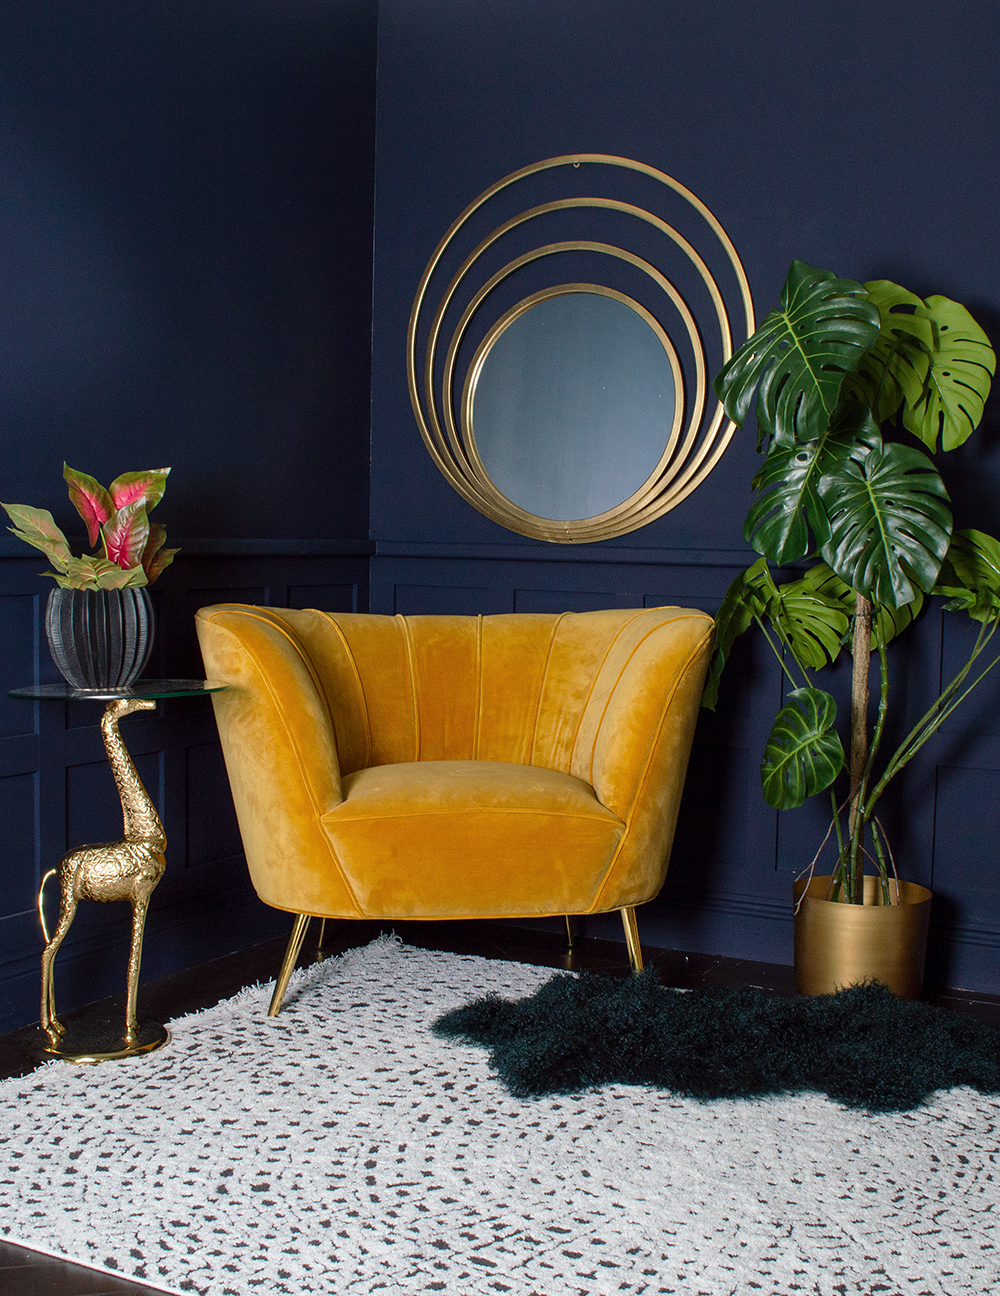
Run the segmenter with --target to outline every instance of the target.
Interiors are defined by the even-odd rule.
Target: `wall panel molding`
[[[574,546],[571,560],[561,558],[552,545],[526,542],[515,543],[471,544],[436,542],[408,542],[375,540],[372,552],[379,558],[471,559],[476,561],[557,563],[562,567],[591,563],[615,565],[671,567],[717,567],[739,569],[746,567],[758,557],[750,550],[727,550],[642,548],[622,545],[599,544]]]
[[[232,538],[176,537],[170,534],[169,541],[170,547],[179,547],[186,557],[337,557],[364,556],[375,553],[375,542],[365,539],[335,538],[296,539],[278,538]],[[25,544],[8,534],[0,534],[0,559],[20,559],[44,564],[45,559],[37,555],[33,557]]]

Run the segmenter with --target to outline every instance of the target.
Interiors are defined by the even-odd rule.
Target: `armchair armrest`
[[[714,622],[707,615],[678,609],[673,617],[656,625],[637,642],[617,670],[611,688],[592,700],[603,708],[591,749],[590,781],[600,802],[624,821],[627,827],[595,908],[623,907],[642,903],[658,894],[666,874],[709,657]]]
[[[705,615],[685,613],[652,629],[636,646],[611,688],[593,747],[591,781],[599,800],[626,822],[634,815],[637,801],[655,784],[663,788],[676,782],[678,800],[685,774],[707,668],[714,622]]]
[[[219,605],[198,611],[196,624],[207,676],[230,686],[212,699],[250,873],[259,895],[269,904],[299,912],[323,913],[325,908],[315,908],[320,896],[330,896],[330,873],[342,874],[319,820],[343,800],[335,735],[324,692],[297,638],[279,616],[268,609],[234,605]],[[342,881],[346,908],[357,908],[346,882]],[[295,885],[289,885],[290,876],[300,875]]]

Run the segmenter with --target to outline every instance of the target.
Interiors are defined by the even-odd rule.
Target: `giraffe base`
[[[57,1059],[78,1064],[92,1064],[150,1053],[166,1044],[170,1038],[169,1031],[160,1023],[146,1023],[139,1026],[137,1042],[131,1046],[125,1043],[123,1022],[120,1016],[115,1020],[89,1017],[65,1023],[65,1032],[54,1046],[40,1026],[36,1026],[23,1037],[22,1046],[27,1055],[37,1060]]]

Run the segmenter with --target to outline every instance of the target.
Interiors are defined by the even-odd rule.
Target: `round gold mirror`
[[[463,437],[480,476],[523,513],[555,521],[583,520],[614,512],[626,506],[656,474],[665,453],[675,445],[682,418],[681,377],[676,354],[664,330],[645,308],[622,293],[596,285],[567,284],[547,289],[514,305],[488,332],[469,366],[462,404]]]
[[[642,163],[603,155],[575,155],[543,161],[506,177],[477,198],[452,224],[424,271],[411,312],[407,343],[410,396],[421,434],[438,468],[457,491],[479,511],[515,532],[555,542],[596,541],[627,533],[668,512],[695,489],[718,462],[735,429],[708,389],[707,374],[730,357],[734,348],[729,314],[733,301],[746,337],[754,330],[753,311],[746,276],[728,236],[703,203],[674,179]],[[515,211],[483,234],[484,215],[498,199],[547,179],[576,182],[601,176],[653,182],[653,194],[668,197],[682,209],[670,219],[622,194],[567,194]],[[606,239],[609,219],[634,238],[636,251]],[[600,276],[566,283],[559,271],[576,262]],[[553,237],[565,222],[590,221],[575,237]],[[537,224],[548,237],[539,244],[530,238]]]

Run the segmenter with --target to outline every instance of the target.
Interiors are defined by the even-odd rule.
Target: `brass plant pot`
[[[891,904],[883,905],[877,877],[864,877],[864,905],[826,900],[829,876],[797,881],[792,889],[797,908],[794,920],[794,964],[797,990],[802,994],[823,994],[876,978],[901,998],[916,999],[921,994],[932,893],[920,884],[899,882],[899,903],[896,903],[896,881],[889,881]],[[801,906],[797,902],[805,891]]]

